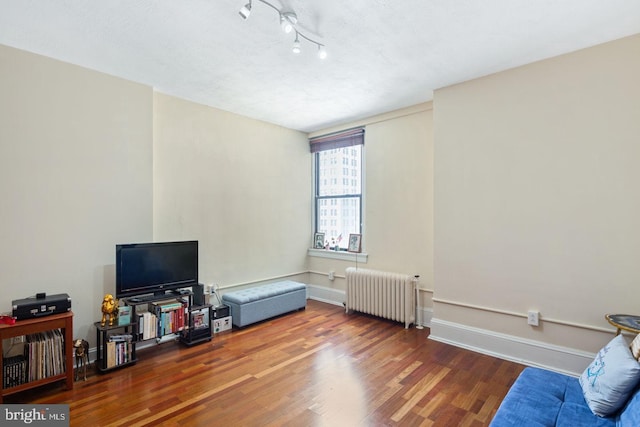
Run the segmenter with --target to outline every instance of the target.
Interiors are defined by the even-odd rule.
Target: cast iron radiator
[[[415,287],[417,279],[406,274],[386,272],[350,267],[345,270],[347,284],[345,309],[347,313],[352,310],[404,323],[406,328],[415,321]]]

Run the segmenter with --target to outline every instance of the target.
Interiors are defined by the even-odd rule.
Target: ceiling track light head
[[[296,38],[294,42],[293,47],[292,49],[293,53],[297,54],[301,53],[301,49],[300,42],[298,37],[298,33],[296,31]]]
[[[297,23],[297,15],[293,12],[284,12],[280,14],[280,20],[281,26],[284,32],[288,34],[292,31]]]
[[[245,4],[240,10],[239,13],[242,18],[246,20],[249,16],[251,13],[252,4],[252,0],[249,0],[249,3]]]
[[[318,44],[318,57],[321,59],[326,59],[327,55],[326,49],[325,49],[323,45]]]

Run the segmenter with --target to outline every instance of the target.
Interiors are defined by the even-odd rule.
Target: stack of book
[[[157,319],[154,313],[149,312],[137,313],[138,319],[137,318],[138,326],[138,333],[142,340],[146,340],[156,338],[157,334],[156,327],[157,329]]]
[[[25,336],[24,356],[27,362],[26,381],[30,382],[65,373],[64,337],[61,329],[56,329]]]
[[[149,305],[149,311],[154,314],[157,320],[156,336],[159,337],[170,334],[176,334],[183,330],[185,326],[185,313],[189,303],[175,300],[171,300],[169,301],[165,301],[155,302]]]
[[[3,358],[3,388],[8,388],[17,386],[27,382],[27,361],[23,354],[11,357]]]
[[[132,359],[132,344],[133,336],[130,334],[114,334],[109,336],[107,344],[107,356],[106,360],[107,368],[111,368],[123,364],[130,362]]]

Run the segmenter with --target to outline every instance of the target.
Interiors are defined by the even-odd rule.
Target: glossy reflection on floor
[[[320,416],[317,426],[321,427],[328,426],[352,426],[359,425],[367,416],[367,391],[361,382],[360,373],[355,365],[356,361],[344,354],[338,354],[331,348],[323,351],[315,356],[313,379],[316,395],[309,409]]]
[[[66,403],[70,405],[71,426],[148,426],[152,425],[224,427],[303,426],[329,427],[410,426],[486,426],[512,383],[522,369],[520,365],[429,340],[428,329],[405,328],[402,324],[355,313],[346,315],[344,308],[308,300],[307,309],[218,335],[210,342],[190,347],[169,342],[140,351],[135,365],[104,374],[90,373],[87,381],[76,382],[73,390],[64,390],[57,384],[6,397],[5,403]]]

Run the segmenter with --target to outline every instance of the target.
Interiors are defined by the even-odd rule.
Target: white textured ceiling
[[[0,0],[0,43],[149,85],[157,91],[290,128],[309,132],[431,100],[434,89],[619,38],[640,32],[640,0],[269,0],[284,11],[296,11],[300,31],[326,45],[328,56],[324,61],[317,58],[315,46],[302,40],[303,53],[296,55],[291,52],[294,35],[281,32],[277,12],[257,0],[253,0],[253,13],[245,22],[238,12],[248,0]]]

